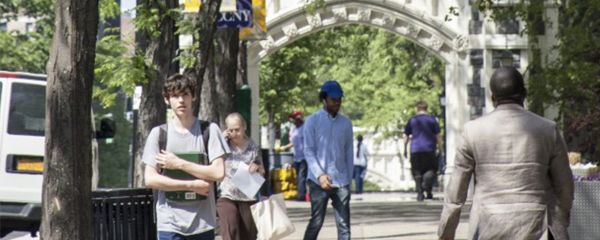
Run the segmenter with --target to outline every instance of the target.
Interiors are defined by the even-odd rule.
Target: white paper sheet
[[[232,177],[232,181],[238,189],[248,197],[252,198],[255,196],[265,180],[258,172],[251,174],[248,172],[250,166],[240,161],[238,168],[236,172]]]

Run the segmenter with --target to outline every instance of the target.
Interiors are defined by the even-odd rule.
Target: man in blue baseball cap
[[[338,231],[338,240],[349,240],[351,235],[350,228],[350,186],[352,179],[354,154],[353,149],[353,133],[351,120],[338,113],[344,96],[341,86],[337,81],[330,80],[324,83],[319,94],[319,98],[323,105],[322,109],[309,116],[304,124],[304,153],[308,168],[308,185],[311,204],[311,217],[305,233],[304,240],[316,240],[323,224],[324,219],[329,199],[331,199]]]

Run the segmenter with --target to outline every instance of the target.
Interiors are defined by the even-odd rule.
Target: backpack
[[[210,137],[210,133],[209,128],[211,122],[207,121],[202,121],[200,125],[204,144],[205,150],[208,157],[208,142]],[[168,124],[163,124],[159,126],[159,148],[162,150],[166,150],[167,140],[167,138]]]
[[[210,136],[210,132],[209,127],[211,122],[207,121],[202,121],[200,125],[201,130],[206,154],[208,157],[208,143]],[[162,150],[166,150],[167,142],[168,123],[167,125],[166,123],[159,126],[159,149]],[[156,202],[158,201],[158,190],[154,189],[153,190],[154,206],[156,206]],[[154,210],[154,223],[156,223],[156,213]],[[162,169],[158,169],[159,174],[162,174]],[[216,195],[216,185],[214,185],[215,187],[215,197]]]

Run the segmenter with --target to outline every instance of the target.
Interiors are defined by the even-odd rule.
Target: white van
[[[39,228],[41,217],[41,208],[43,172],[43,165],[45,146],[45,126],[46,76],[38,74],[0,71],[0,238],[13,231],[28,231],[35,235]],[[108,137],[112,137],[113,132],[99,134]]]

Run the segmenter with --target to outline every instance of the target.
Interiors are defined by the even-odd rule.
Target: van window
[[[45,132],[45,86],[19,83],[13,83],[11,92],[8,125],[8,134],[21,135],[44,136]]]

